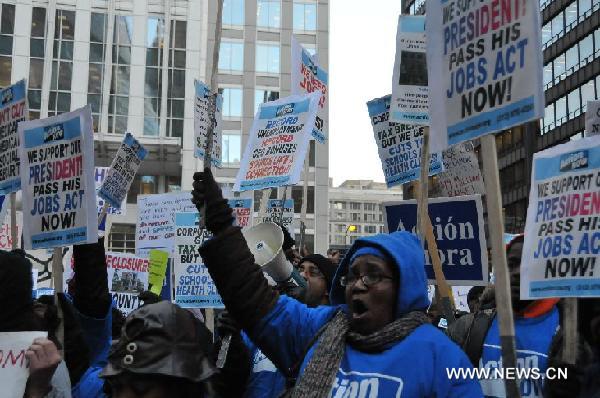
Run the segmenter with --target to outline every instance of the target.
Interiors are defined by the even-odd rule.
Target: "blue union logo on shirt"
[[[338,375],[334,381],[330,396],[333,398],[358,397],[372,398],[385,397],[391,397],[400,398],[403,390],[403,380],[397,377],[375,373],[345,372],[339,368]]]

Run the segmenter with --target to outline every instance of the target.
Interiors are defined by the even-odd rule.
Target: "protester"
[[[331,248],[330,247],[327,251],[327,257],[331,262],[337,266],[339,264],[341,255],[339,250]]]
[[[293,397],[322,397],[347,393],[365,397],[369,389],[373,396],[396,396],[481,397],[481,389],[476,380],[450,379],[445,370],[449,368],[471,368],[468,359],[458,347],[429,324],[425,311],[429,305],[424,268],[424,253],[415,235],[403,232],[358,239],[340,265],[334,279],[330,297],[333,307],[323,306],[311,309],[291,298],[280,296],[269,287],[247,246],[239,227],[232,227],[233,214],[208,168],[194,175],[193,201],[200,210],[206,202],[206,226],[215,236],[201,247],[200,252],[228,310],[266,355],[281,368],[292,368],[300,362],[300,376],[291,393]]]
[[[325,257],[319,254],[311,254],[301,259],[298,266],[301,275],[307,282],[307,287],[304,301],[308,307],[315,307],[319,305],[325,305],[329,304],[329,292],[331,289],[331,284],[337,267],[329,260]]]
[[[32,296],[33,283],[31,262],[26,258],[23,251],[19,250],[8,252],[0,250],[0,303],[2,307],[0,314],[0,332],[43,331],[47,331],[44,319],[36,313]],[[30,362],[30,376],[27,382],[24,398],[44,397],[53,398],[71,398],[71,386],[68,370],[64,361],[59,354],[56,342],[51,337],[34,340],[25,355]]]
[[[537,368],[541,374],[545,374],[548,365],[547,360],[551,342],[559,325],[559,313],[557,307],[558,299],[547,299],[531,301],[527,300],[520,300],[520,276],[521,256],[524,239],[523,235],[517,235],[507,246],[507,260],[510,274],[511,292],[511,298],[515,321],[515,335],[517,354],[517,367],[530,369]],[[481,368],[494,369],[501,366],[501,345],[498,322],[495,311],[490,311],[490,306],[495,308],[495,304],[490,304],[490,300],[493,296],[493,289],[487,289],[480,298],[480,310],[475,314],[468,314],[448,327],[448,335],[464,349],[473,363]],[[521,397],[543,397],[542,380],[531,377],[520,379],[520,387]],[[502,397],[506,396],[503,379],[482,379],[481,383],[485,397]]]
[[[206,347],[211,345],[211,335],[204,325],[189,312],[167,301],[163,301],[155,304],[146,305],[134,311],[127,317],[119,340],[111,347],[107,364],[100,376],[106,381],[105,388],[108,396],[115,398],[143,397],[164,398],[170,397],[189,398],[198,398],[214,396],[214,391],[209,379],[216,373]]]
[[[479,304],[479,299],[481,296],[485,288],[484,286],[473,286],[469,291],[467,295],[467,304],[469,308],[469,313],[473,313],[477,312]]]

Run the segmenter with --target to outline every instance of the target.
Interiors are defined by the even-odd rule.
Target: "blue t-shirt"
[[[285,389],[286,384],[286,380],[284,376],[275,366],[250,340],[243,332],[243,340],[250,352],[252,363],[252,368],[243,397],[246,398],[275,398],[280,396]]]
[[[477,380],[453,380],[448,377],[446,369],[453,368],[473,369],[466,355],[448,337],[431,325],[422,325],[416,329],[407,337],[384,352],[373,354],[357,351],[347,344],[332,389],[332,397],[457,397],[482,397],[481,388]],[[271,359],[281,367],[289,368],[297,362],[312,338],[323,325],[329,321],[339,307],[326,307],[310,308],[288,297],[281,296],[276,305],[253,331],[252,338]],[[301,376],[307,364],[314,353],[315,345],[313,345],[303,360],[300,372]]]
[[[559,317],[558,310],[555,306],[551,311],[541,316],[533,318],[515,318],[515,329],[517,364],[517,369],[539,369],[539,373],[544,377],[547,367],[548,353],[552,339],[559,325]],[[499,334],[498,319],[495,317],[487,333],[480,362],[480,368],[495,369],[502,367],[501,354],[501,346]],[[529,378],[520,381],[521,398],[543,398],[543,379],[531,374]],[[486,397],[506,397],[503,379],[493,379],[481,380],[482,389]]]

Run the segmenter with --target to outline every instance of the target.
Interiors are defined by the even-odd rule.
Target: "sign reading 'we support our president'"
[[[521,299],[535,299],[551,297],[600,297],[600,271],[597,267],[600,263],[600,136],[593,136],[553,147],[535,154],[533,159],[532,178],[523,249],[521,272]]]
[[[97,242],[97,220],[96,195],[94,177],[94,159],[91,108],[87,106],[78,110],[46,119],[22,122],[18,126],[21,148],[20,172],[22,181],[23,203],[23,236],[25,249],[51,248],[79,244]]]
[[[233,190],[238,191],[257,190],[272,187],[296,184],[299,180],[304,160],[307,153],[312,129],[315,122],[320,92],[297,96],[290,96],[276,101],[260,104],[259,109],[253,124],[248,144],[245,150]]]
[[[542,75],[543,66],[541,49],[539,1],[535,0],[493,0],[471,1],[449,0],[431,0],[427,2],[426,25],[430,109],[436,109],[430,114],[431,126],[431,151],[435,152],[464,141],[512,127],[544,116],[544,99]]]

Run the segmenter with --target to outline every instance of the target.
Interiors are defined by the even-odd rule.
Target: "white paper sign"
[[[95,186],[97,193],[102,185],[102,184],[107,175],[107,174],[111,167],[95,167]],[[107,210],[107,214],[124,215],[126,214],[126,196],[121,203],[120,208],[116,208],[109,205]],[[104,205],[104,199],[97,195],[97,205],[98,213],[100,213]]]
[[[425,16],[409,16],[399,15],[396,42],[396,53],[393,74],[392,94],[390,114],[391,121],[404,123],[425,125],[429,124],[429,94],[426,57]]]
[[[18,191],[21,187],[20,171],[19,138],[17,127],[18,123],[28,118],[26,83],[24,79],[1,90],[0,91],[0,195]]]
[[[140,258],[131,254],[112,252],[106,252],[105,256],[108,275],[108,287],[113,300],[119,310],[127,315],[140,306],[139,294],[148,289],[148,274],[149,260],[145,258]]]
[[[596,135],[600,134],[600,101],[588,101],[585,116],[585,124],[586,136]]]
[[[267,203],[267,216],[262,218],[262,222],[272,222],[282,224],[289,232],[294,230],[293,224],[294,216],[294,199],[286,199],[285,202],[281,199],[269,199]]]
[[[521,265],[521,299],[538,299],[552,297],[600,297],[600,192],[600,136],[594,136],[562,144],[534,154],[529,200]]]
[[[312,130],[312,136],[318,142],[323,143],[327,140],[328,134],[328,73],[319,66],[317,54],[311,56],[292,35],[291,44],[291,91],[292,95],[300,95],[317,91],[322,94],[320,99],[314,128]]]
[[[203,160],[205,153],[209,126],[213,121],[210,116],[210,100],[211,92],[208,86],[202,82],[195,80],[194,128],[194,156]],[[214,121],[213,138],[212,150],[210,158],[212,165],[220,168],[222,164],[222,158],[221,154],[222,150],[222,113],[223,99],[221,93],[216,96],[216,113]]]
[[[26,332],[4,332],[0,333],[0,356],[2,359],[2,366],[0,366],[0,386],[2,386],[2,396],[9,397],[22,397],[25,391],[26,383],[29,376],[29,363],[25,357],[25,353],[36,338],[40,338],[47,337],[47,332],[37,331],[28,331]]]
[[[430,92],[431,126],[431,151],[436,152],[458,143],[496,132],[543,117],[545,102],[542,75],[543,67],[541,47],[539,1],[533,0],[500,2],[496,0],[465,2],[458,0],[432,0],[427,2],[426,24],[427,46],[427,62]]]
[[[442,195],[448,197],[478,194],[485,195],[485,188],[479,166],[472,142],[466,142],[451,147],[442,153],[442,157],[445,170],[437,176]]]
[[[300,96],[291,96],[259,105],[259,110],[254,121],[247,146],[244,153],[234,187],[234,191],[247,191],[295,184],[299,181],[317,111],[318,103],[321,95],[318,91]]]
[[[89,105],[75,111],[46,119],[20,122],[18,128],[21,145],[21,168],[24,224],[23,224],[24,246],[26,250],[67,246],[72,244],[95,243],[98,237],[97,220],[96,195],[94,179],[94,154],[91,109]]]

